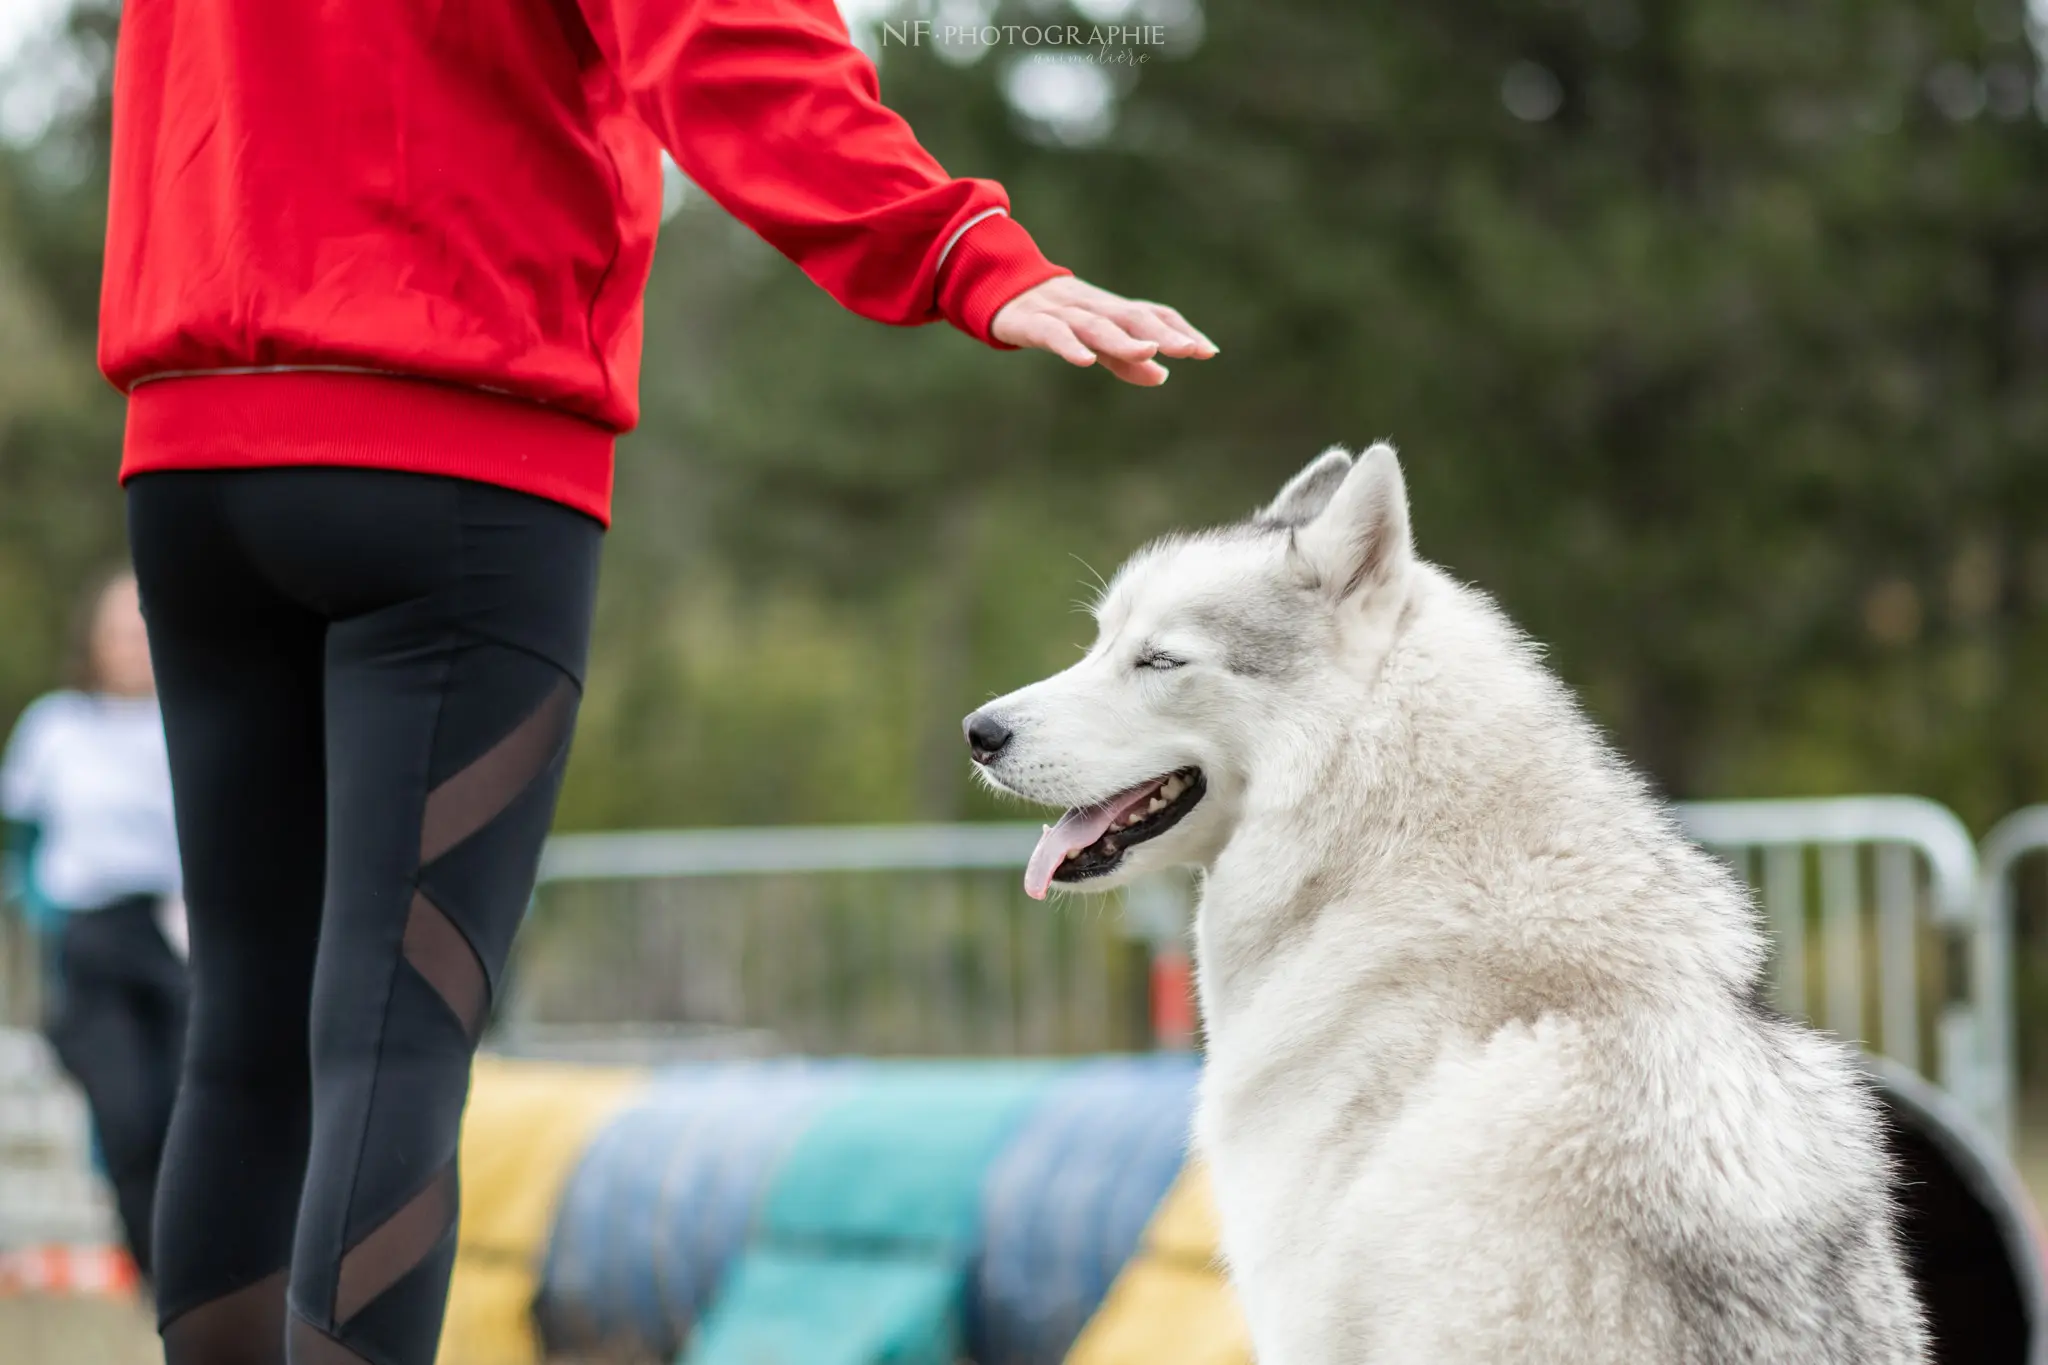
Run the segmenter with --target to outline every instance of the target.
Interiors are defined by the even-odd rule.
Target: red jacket
[[[658,230],[663,145],[692,179],[856,313],[896,325],[944,319],[984,341],[994,312],[1017,293],[1058,273],[1008,215],[1000,185],[948,177],[878,98],[876,76],[827,0],[127,0],[116,59],[112,180],[100,336],[101,369],[130,398],[122,477],[152,470],[301,464],[373,466],[468,477],[542,495],[607,518],[613,437],[636,423],[643,294]]]

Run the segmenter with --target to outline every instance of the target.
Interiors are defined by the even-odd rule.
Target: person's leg
[[[110,907],[67,915],[58,951],[59,975],[58,1006],[47,1031],[61,1063],[84,1090],[128,1248],[143,1276],[151,1276],[151,1217],[169,1095],[152,1065],[159,1051],[151,988],[155,931],[148,901],[139,898]]]
[[[308,1012],[323,890],[325,807],[323,679],[324,621],[275,591],[242,552],[224,514],[220,495],[231,474],[171,473],[142,476],[129,484],[130,531],[169,745],[190,933],[191,1012],[182,1075],[159,1179],[156,1249],[157,1300],[168,1365],[276,1365],[284,1359],[284,1290],[310,1131]]]
[[[292,1267],[290,1349],[294,1365],[428,1365],[435,1358],[455,1246],[457,1138],[471,1058],[528,900],[562,771],[582,679],[601,531],[596,522],[549,502],[476,484],[366,471],[279,471],[251,483],[237,520],[277,576],[329,615],[326,688],[328,849],[324,913],[312,999],[313,1137]],[[318,507],[319,534],[303,531]]]

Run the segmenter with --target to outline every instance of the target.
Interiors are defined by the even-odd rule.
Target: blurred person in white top
[[[48,693],[21,713],[0,763],[0,813],[9,824],[15,889],[47,947],[45,1031],[60,1061],[85,1092],[129,1249],[145,1276],[149,1273],[151,1215],[160,1157],[176,1088],[187,1003],[180,873],[165,742],[134,577],[124,572],[104,578],[83,604],[75,643],[77,687]]]

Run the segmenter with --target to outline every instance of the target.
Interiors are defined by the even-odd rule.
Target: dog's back
[[[1584,1021],[1549,1013],[1449,1053],[1403,1105],[1326,1210],[1330,1302],[1350,1305],[1336,1314],[1302,1313],[1304,1285],[1286,1289],[1265,1315],[1278,1339],[1300,1333],[1299,1349],[1271,1354],[1276,1361],[1509,1361],[1545,1365],[1671,1362],[1692,1365],[1907,1365],[1923,1357],[1915,1303],[1891,1235],[1884,1160],[1853,1061],[1809,1036],[1774,1037],[1776,1023],[1751,1040],[1687,1038],[1669,1060],[1684,1070],[1660,1076],[1642,1065],[1642,1020]]]

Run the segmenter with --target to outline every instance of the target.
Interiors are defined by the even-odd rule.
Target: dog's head
[[[1408,504],[1394,449],[1381,443],[1356,458],[1332,448],[1290,480],[1271,504],[1244,525],[1156,542],[1126,562],[1097,605],[1098,637],[1084,658],[1065,671],[991,702],[965,719],[964,728],[979,772],[991,785],[1031,801],[1069,808],[1041,839],[1026,875],[1026,889],[1041,898],[1052,883],[1101,890],[1169,865],[1209,863],[1229,840],[1249,792],[1311,781],[1317,745],[1335,743],[1332,717],[1341,718],[1390,646],[1414,575]]]

